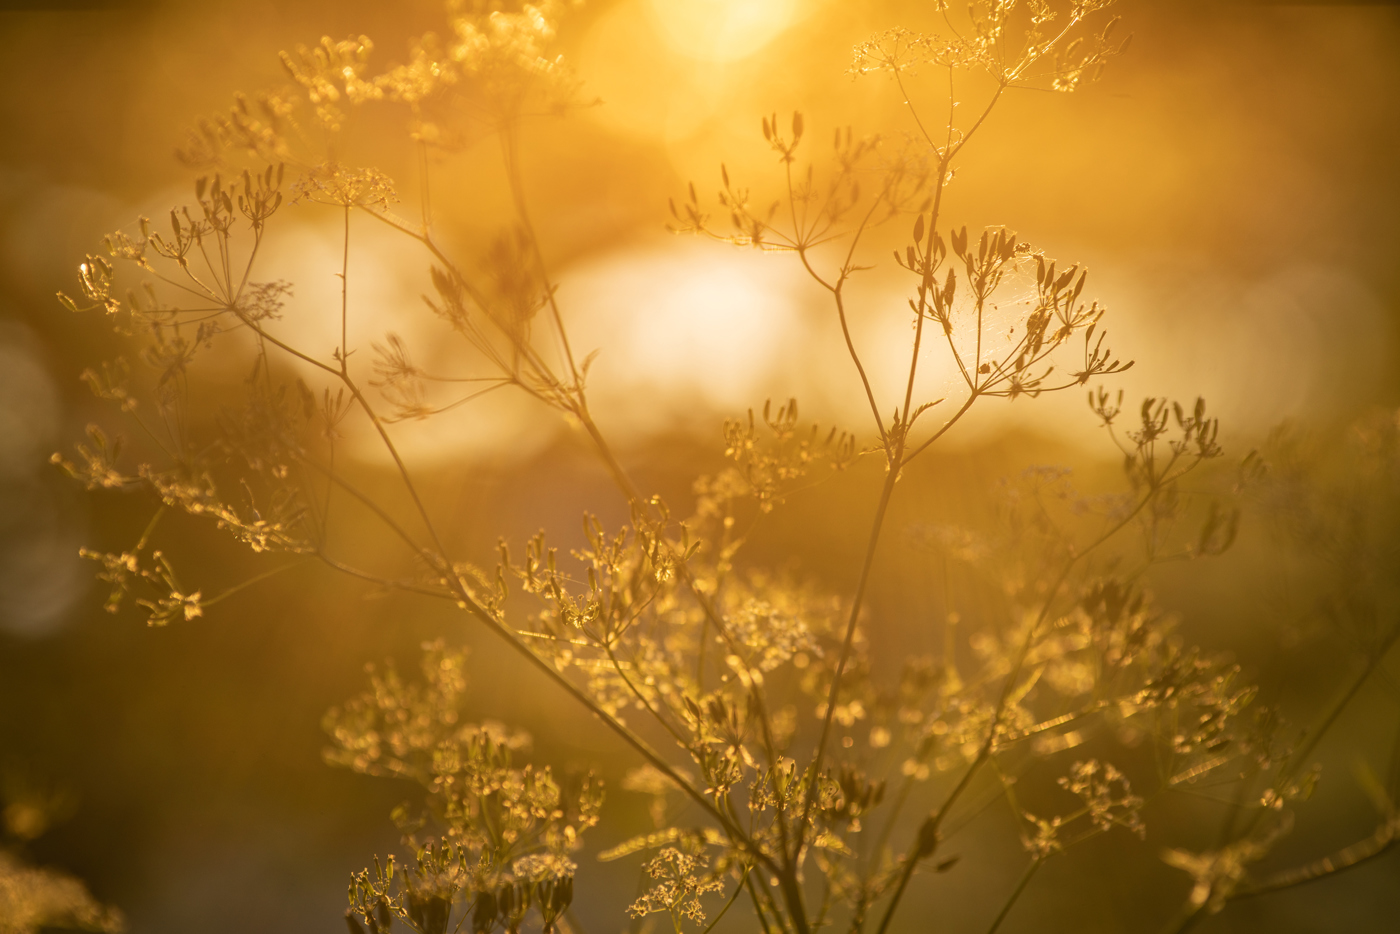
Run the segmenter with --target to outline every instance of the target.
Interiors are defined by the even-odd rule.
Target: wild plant
[[[724,424],[724,469],[695,479],[693,503],[675,504],[638,486],[589,409],[590,355],[573,343],[547,250],[532,220],[521,166],[522,124],[578,106],[578,80],[551,47],[564,4],[450,3],[445,36],[424,35],[403,64],[375,71],[370,39],[329,40],[283,55],[293,88],[256,96],[199,125],[181,155],[202,172],[190,204],[115,234],[80,266],[80,298],[59,297],[71,311],[103,311],[139,358],[88,370],[84,379],[135,427],[140,464],[126,467],[119,438],[96,427],[62,466],[92,489],[151,490],[161,503],[145,532],[124,552],[94,553],[114,611],[129,598],[154,626],[196,619],[239,588],[207,596],[157,544],[161,514],[176,510],[207,519],[255,551],[289,555],[283,569],[316,562],[368,584],[447,601],[500,639],[626,743],[635,764],[622,787],[653,798],[654,830],[599,855],[640,861],[649,885],[627,912],[663,916],[677,931],[744,915],[765,932],[888,931],[923,874],[958,871],[953,834],[988,801],[1005,800],[1020,823],[1026,862],[1022,882],[986,915],[995,931],[1044,864],[1099,833],[1144,834],[1154,801],[1177,788],[1243,777],[1262,797],[1218,852],[1168,854],[1194,880],[1182,926],[1249,890],[1247,868],[1283,829],[1289,806],[1311,790],[1308,741],[1291,751],[1235,665],[1185,646],[1141,580],[1155,562],[1220,554],[1234,540],[1238,512],[1212,505],[1190,535],[1180,531],[1196,503],[1181,481],[1223,453],[1206,407],[1153,398],[1125,411],[1122,395],[1099,384],[1131,367],[1112,352],[1083,267],[1059,263],[1002,226],[973,232],[947,219],[943,195],[1002,97],[1032,87],[1070,93],[1119,52],[1104,0],[975,0],[962,15],[939,3],[945,31],[930,36],[895,29],[858,46],[850,72],[860,80],[889,80],[907,106],[911,132],[873,137],[835,129],[831,153],[812,156],[804,115],[760,122],[776,164],[775,196],[758,196],[723,168],[713,201],[695,188],[672,210],[674,230],[792,256],[829,300],[870,418],[854,433],[807,426],[794,400]],[[464,719],[465,650],[440,639],[425,646],[419,678],[375,668],[368,691],[327,714],[331,763],[421,785],[421,805],[395,811],[407,855],[379,860],[350,881],[350,931],[581,930],[570,908],[583,835],[600,820],[601,781],[523,762],[529,737],[504,725]],[[918,460],[982,404],[1024,404],[1053,392],[1082,393],[1124,459],[1121,491],[1087,496],[1059,472],[1035,468],[1002,488],[1002,532],[988,536],[932,527],[918,538],[931,563],[960,562],[996,599],[943,621],[946,650],[885,675],[871,650],[884,628],[866,604],[893,503]],[[586,545],[562,555],[545,532],[487,555],[454,555],[440,514],[395,441],[394,422],[429,417],[499,388],[521,392],[579,429],[608,471],[631,516],[621,527],[584,516]],[[370,363],[348,341],[352,217],[386,226],[420,247],[434,287],[426,308],[461,345],[462,372],[429,374],[393,334],[374,344]],[[872,460],[882,473],[855,587],[844,594],[795,572],[758,568],[743,551],[757,523],[772,521],[796,486]],[[294,343],[281,323],[294,283],[261,279],[267,231],[289,211],[334,211],[344,232],[338,345],[328,354]],[[498,183],[508,191],[515,216],[481,258],[455,257],[434,226],[428,155],[490,137],[501,149]],[[850,325],[862,276],[890,251],[907,286],[908,364],[896,399],[881,399]],[[394,213],[401,194],[383,173],[338,162],[344,130],[362,108],[384,105],[404,115],[421,163],[417,221]],[[363,511],[401,546],[413,572],[355,563],[344,515]],[[350,431],[372,433],[393,465],[402,496],[373,489],[339,451]],[[934,352],[951,359],[961,382],[953,398],[926,398],[917,377]],[[1058,771],[1043,794],[1017,780],[1049,763]],[[233,366],[248,374],[235,395],[224,376]]]
[[[74,795],[43,780],[31,770],[8,767],[0,775],[0,863],[0,934],[36,934],[43,929],[62,928],[118,934],[126,928],[122,913],[97,901],[81,881],[60,870],[36,866],[26,848],[46,833],[53,824],[70,816],[75,804]]]

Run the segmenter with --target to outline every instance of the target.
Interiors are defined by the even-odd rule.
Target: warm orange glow
[[[760,932],[1074,931],[1379,930],[1400,913],[1394,877],[1400,773],[1393,676],[1400,647],[1400,350],[1399,203],[1400,22],[1390,4],[1061,0],[441,0],[172,4],[20,1],[0,13],[0,547],[0,934],[79,929],[119,934],[118,905],[135,931],[551,932]]]
[[[704,61],[719,62],[745,58],[758,52],[791,25],[798,14],[799,0],[650,0],[649,7],[661,26],[663,35],[669,48],[684,55]]]

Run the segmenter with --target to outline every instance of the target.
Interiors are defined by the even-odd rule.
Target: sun
[[[788,28],[797,17],[797,0],[650,0],[650,5],[668,45],[675,51],[695,59],[718,62],[745,58],[757,52]]]

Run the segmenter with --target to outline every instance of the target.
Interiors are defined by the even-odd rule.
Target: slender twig
[[[712,921],[702,930],[701,934],[709,934],[716,926],[736,900],[738,896],[744,889],[744,884],[748,876],[752,869],[752,864],[745,867],[743,874],[734,891],[721,909]]]
[[[518,141],[516,137],[517,125],[512,121],[500,133],[508,180],[517,215],[531,247],[554,323],[556,336],[561,345],[571,378],[573,387],[577,391],[581,384],[581,377],[575,362],[556,297],[556,289],[547,274],[539,239],[534,227],[527,207],[517,151]]]
[[[208,599],[201,599],[199,604],[203,607],[208,607],[216,604],[244,589],[299,565],[299,562],[292,562],[269,570],[228,588],[215,596]]]
[[[348,376],[348,358],[350,354],[347,335],[348,331],[348,261],[350,230],[350,207],[348,203],[344,207],[344,227],[342,269],[340,276],[342,283],[342,295],[340,320],[341,326],[341,342],[339,352],[339,358],[341,373]]]
[[[905,858],[897,886],[876,933],[884,934],[892,920],[914,871],[924,856],[931,855],[936,847],[941,826],[951,808],[971,782],[981,764],[986,760],[986,754],[982,753],[965,771],[958,783],[937,812],[929,817],[920,828],[916,845]]]
[[[1096,539],[1087,547],[1070,558],[1046,595],[1036,619],[1029,628],[1010,671],[1004,681],[985,740],[959,782],[937,812],[929,817],[920,828],[916,842],[905,858],[904,870],[877,934],[883,934],[892,918],[917,863],[933,852],[943,822],[951,808],[970,784],[972,778],[989,759],[994,749],[1010,694],[1020,679],[1020,674],[1038,631],[1045,621],[1058,594],[1075,565],[1127,526],[1156,494],[1160,487],[1154,486],[1135,508]]]
[[[439,569],[461,604],[520,653],[535,667],[540,670],[607,725],[720,823],[733,838],[762,859],[764,855],[754,848],[747,835],[697,789],[681,776],[639,736],[601,708],[581,689],[523,643],[489,610],[481,605],[467,589],[448,560],[435,526],[408,473],[406,466],[380,420],[357,385],[349,376],[267,335],[269,341],[289,353],[339,377],[369,417],[398,468],[399,473],[437,549]],[[371,506],[384,519],[397,527],[382,509]],[[411,542],[411,538],[400,530],[401,537]],[[258,333],[266,333],[254,325]],[[370,504],[367,496],[363,501]]]
[[[625,673],[625,666],[616,656],[612,647],[607,640],[599,640],[611,664],[611,670],[615,671],[638,702],[642,704],[655,720],[662,725],[682,749],[690,750],[690,743],[654,706],[649,698],[645,696]]]
[[[1354,868],[1389,852],[1400,840],[1400,817],[1392,816],[1377,827],[1369,837],[1329,855],[1296,868],[1277,873],[1257,885],[1246,887],[1231,895],[1231,901],[1267,894],[1328,878],[1338,873]]]
[[[1013,891],[988,929],[987,934],[994,934],[998,930],[1016,902],[1024,891],[1037,871],[1044,862],[1044,858],[1036,858],[1027,868]]]
[[[865,395],[883,442],[886,437],[886,429],[865,368],[855,347],[849,326],[843,290],[845,278],[841,278],[834,285],[827,282],[817,273],[811,265],[805,250],[798,250],[799,259],[810,276],[821,285],[832,293],[846,348],[860,378]]]
[[[1279,874],[1259,886],[1241,890],[1239,897],[1261,894],[1322,878],[1379,855],[1394,845],[1397,828],[1393,816],[1368,839],[1308,865]],[[1308,738],[1280,772],[1277,784],[1281,785],[1294,775],[1315,749],[1400,637],[1400,625],[1396,625],[1371,656],[1363,670],[1358,673],[1316,727],[1309,731]],[[1182,934],[1197,925],[1206,906],[1186,906],[1167,930],[1173,934]],[[1253,832],[1268,811],[1262,808],[1255,811],[1239,836],[1246,837]]]
[[[769,924],[765,913],[762,906],[762,901],[758,894],[758,889],[747,873],[744,878],[743,883],[749,891],[750,897],[761,926],[765,934],[772,934],[772,930]]]

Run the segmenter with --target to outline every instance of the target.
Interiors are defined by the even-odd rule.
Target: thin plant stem
[[[1380,855],[1391,848],[1395,841],[1396,828],[1393,816],[1371,838],[1301,868],[1277,875],[1261,886],[1242,890],[1230,898],[1260,895],[1324,877]],[[1400,625],[1396,625],[1319,722],[1308,734],[1308,739],[1291,758],[1281,773],[1277,783],[1283,784],[1296,773],[1336,722],[1400,637]],[[1182,934],[1196,926],[1206,909],[1202,906],[1188,906],[1166,930],[1172,934]],[[1255,811],[1239,836],[1246,837],[1254,831],[1267,811],[1260,809]]]
[[[1029,629],[1010,671],[1004,681],[987,735],[977,755],[969,765],[962,778],[936,813],[928,818],[919,830],[918,841],[906,856],[904,868],[894,895],[887,909],[877,934],[883,934],[892,918],[916,865],[923,857],[931,854],[936,846],[939,831],[950,809],[970,784],[971,780],[992,754],[1010,693],[1019,680],[1020,673],[1033,642],[1035,634],[1048,616],[1052,604],[1076,563],[1106,542],[1129,524],[1161,488],[1154,486],[1135,508],[1101,535],[1087,547],[1070,558],[1046,596],[1039,614]]]
[[[208,607],[216,604],[248,587],[261,582],[292,568],[299,566],[301,562],[292,562],[269,570],[228,588],[211,598],[199,601],[202,607]]]
[[[1400,819],[1393,815],[1380,824],[1373,834],[1361,841],[1299,867],[1276,873],[1267,880],[1232,894],[1231,901],[1264,895],[1328,878],[1342,872],[1353,869],[1390,852],[1400,840]]]
[[[752,869],[752,865],[745,867],[744,872],[734,891],[721,909],[712,921],[702,930],[701,934],[708,934],[712,931],[734,903],[739,895],[744,889],[744,883]]]
[[[892,454],[867,545],[839,657],[828,698],[821,732],[813,762],[809,770],[811,776],[801,821],[797,831],[797,846],[801,846],[802,836],[815,796],[815,784],[820,773],[821,761],[829,739],[830,729],[840,685],[840,680],[849,658],[860,611],[872,568],[885,516],[899,476],[901,450],[897,448]],[[941,436],[968,411],[976,398],[973,394],[962,407],[934,437]]]
[[[772,934],[772,930],[769,924],[765,913],[762,906],[762,901],[758,894],[757,888],[749,874],[746,874],[743,881],[748,890],[757,916],[761,926],[765,934]]]
[[[341,341],[339,355],[340,366],[342,374],[348,376],[348,360],[349,354],[348,335],[348,259],[350,235],[350,207],[347,203],[344,207],[344,227],[342,269],[340,276],[342,282],[341,319]]]
[[[988,929],[987,934],[995,934],[1002,924],[1019,898],[1023,893],[1038,870],[1044,863],[1044,858],[1037,858],[1030,864],[1022,875],[1017,885],[1007,900],[1004,904]]]

